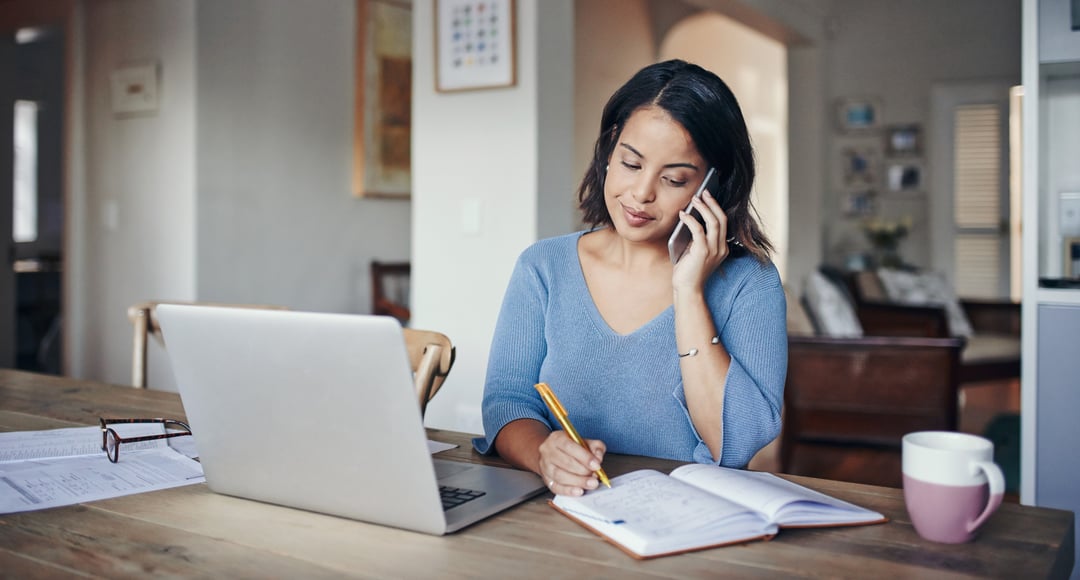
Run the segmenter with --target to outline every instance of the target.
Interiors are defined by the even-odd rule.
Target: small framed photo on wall
[[[515,45],[515,0],[435,0],[436,90],[440,92],[460,91],[512,86],[516,84]]]
[[[858,188],[876,187],[879,183],[881,159],[880,150],[876,144],[868,145],[860,145],[854,144],[842,147],[840,153],[842,186],[847,190]]]
[[[836,107],[836,116],[837,128],[843,133],[858,133],[880,129],[881,104],[880,99],[871,97],[862,98],[845,98],[838,101]]]
[[[850,218],[855,217],[868,217],[874,215],[877,209],[876,194],[873,190],[866,189],[847,192],[842,195],[841,208],[843,215]]]
[[[1080,237],[1069,237],[1064,240],[1063,252],[1064,262],[1064,278],[1080,279]]]
[[[888,164],[886,171],[886,182],[887,190],[891,192],[915,192],[922,191],[923,187],[923,173],[921,164],[917,162],[893,162]]]
[[[922,148],[922,142],[921,131],[919,125],[913,124],[907,124],[905,125],[896,125],[888,127],[885,132],[886,146],[886,154],[891,157],[910,156],[915,156],[921,154]]]

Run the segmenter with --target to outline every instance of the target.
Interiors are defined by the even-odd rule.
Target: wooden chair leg
[[[149,312],[145,309],[139,309],[135,314],[132,320],[134,328],[133,343],[132,378],[132,385],[138,388],[147,388],[147,383],[146,377],[147,371],[147,344],[149,320]]]
[[[416,369],[415,374],[415,384],[422,417],[426,411],[427,404],[434,395],[433,387],[435,382],[442,349],[440,346],[434,344],[426,346],[423,357]]]

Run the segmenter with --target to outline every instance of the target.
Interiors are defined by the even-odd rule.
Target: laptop
[[[451,533],[547,490],[540,478],[530,472],[432,458],[429,450],[400,323],[392,317],[181,305],[159,305],[156,310],[185,410],[195,438],[208,485],[215,492],[436,535]]]

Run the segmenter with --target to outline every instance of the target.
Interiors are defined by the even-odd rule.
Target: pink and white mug
[[[973,539],[978,529],[1001,504],[1004,491],[1004,477],[999,467],[993,463],[993,444],[985,438],[963,433],[939,431],[925,431],[904,435],[902,443],[902,464],[904,497],[908,513],[918,534],[928,540],[946,543],[963,543]]]

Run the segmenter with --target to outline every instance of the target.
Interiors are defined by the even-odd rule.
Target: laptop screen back
[[[221,493],[431,533],[444,534],[446,526],[400,325],[390,317],[160,304],[157,314],[188,419],[193,430],[209,487]]]

